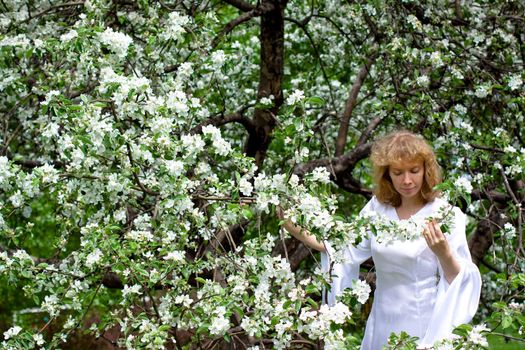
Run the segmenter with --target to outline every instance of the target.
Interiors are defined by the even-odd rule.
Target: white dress
[[[371,312],[367,322],[361,350],[379,350],[386,344],[391,332],[399,333],[405,331],[412,336],[419,337],[418,345],[423,346],[430,346],[435,342],[448,336],[456,325],[470,322],[478,307],[481,285],[481,279],[478,268],[472,262],[465,235],[466,217],[459,208],[454,208],[454,217],[451,232],[445,234],[452,252],[461,266],[460,271],[450,285],[446,280],[437,258],[429,248],[423,237],[413,241],[401,242],[397,241],[389,244],[378,243],[374,236],[361,242],[356,246],[348,246],[343,253],[347,261],[343,264],[333,264],[331,289],[327,295],[328,303],[333,304],[337,295],[347,288],[352,286],[352,281],[358,278],[360,264],[370,257],[374,259],[376,276],[376,288]],[[374,196],[361,212],[374,212],[385,216],[392,220],[400,220],[394,207],[381,203]],[[423,218],[433,215],[445,202],[440,198],[423,206],[414,216]],[[321,258],[323,269],[328,272],[330,265],[331,246],[326,243],[327,253],[322,253]]]

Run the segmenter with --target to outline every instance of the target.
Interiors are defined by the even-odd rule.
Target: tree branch
[[[286,1],[272,1],[274,9],[261,16],[260,31],[260,68],[259,83],[257,93],[257,99],[274,95],[274,106],[269,109],[255,109],[252,121],[255,126],[255,132],[250,134],[245,144],[244,150],[247,156],[253,157],[258,168],[261,169],[269,146],[272,140],[272,133],[277,123],[276,116],[283,102],[282,82],[284,75],[284,10],[286,5]],[[267,0],[262,2],[271,2]]]
[[[197,126],[191,129],[190,134],[197,134],[202,132],[202,128],[207,125],[220,126],[230,123],[234,122],[239,123],[244,126],[249,134],[255,133],[255,126],[252,121],[248,118],[244,117],[244,112],[249,108],[254,106],[252,105],[247,105],[236,112],[232,114],[228,115],[220,115],[215,117],[211,117],[207,119]]]
[[[84,1],[78,1],[76,2],[72,2],[59,4],[49,7],[49,8],[38,13],[33,16],[30,16],[24,20],[19,23],[24,23],[36,18],[40,17],[54,10],[57,10],[61,8],[78,6],[82,6],[84,5]]]
[[[297,175],[301,177],[307,173],[318,167],[326,167],[331,174],[335,183],[341,188],[350,192],[363,195],[367,198],[371,198],[372,192],[371,190],[366,188],[357,180],[352,176],[352,172],[356,164],[361,160],[369,156],[372,144],[370,143],[356,146],[352,151],[342,156],[333,158],[327,158],[314,160],[308,163],[296,166],[293,172]]]
[[[345,109],[343,113],[337,138],[336,143],[335,157],[343,155],[347,137],[350,117],[356,104],[357,98],[363,83],[369,72],[370,67],[374,62],[377,56],[377,52],[375,52],[368,57],[365,63],[358,73],[354,82],[351,89],[345,105]]]
[[[356,146],[353,150],[342,156],[331,158],[325,158],[314,160],[308,163],[296,166],[293,172],[299,176],[303,176],[307,173],[318,167],[322,167],[324,166],[336,173],[341,173],[352,168],[361,160],[369,156],[372,144],[368,142],[367,144]]]
[[[242,0],[223,0],[223,2],[224,2],[235,7],[240,10],[245,12],[253,10],[255,7],[252,5]]]
[[[368,140],[370,138],[371,134],[381,122],[382,122],[383,118],[378,116],[372,119],[366,128],[362,133],[357,143],[358,146],[365,144]]]
[[[212,42],[211,46],[212,48],[216,47],[222,38],[223,37],[228,34],[237,26],[245,22],[246,22],[255,17],[258,17],[274,9],[272,5],[268,3],[264,3],[260,6],[256,7],[249,11],[242,14],[225,25],[221,32],[216,36]]]
[[[499,192],[491,190],[486,191],[480,190],[473,190],[471,194],[472,198],[477,200],[486,199],[490,200],[491,202],[495,202],[503,204],[507,203],[511,198],[507,195],[504,193]]]

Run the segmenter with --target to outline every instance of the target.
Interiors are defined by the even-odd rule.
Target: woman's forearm
[[[452,282],[459,273],[461,269],[461,267],[459,263],[454,257],[451,253],[447,255],[443,256],[438,256],[438,259],[444,272],[445,278],[449,284],[452,283]]]
[[[284,228],[292,235],[299,240],[309,247],[318,251],[322,252],[326,251],[325,247],[323,243],[318,241],[315,236],[314,236],[300,226],[294,224],[289,220],[285,219],[285,221],[282,226]]]

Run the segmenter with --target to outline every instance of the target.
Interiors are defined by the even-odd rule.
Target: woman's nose
[[[403,179],[403,183],[408,184],[410,184],[411,183],[411,179],[410,174],[404,174]]]

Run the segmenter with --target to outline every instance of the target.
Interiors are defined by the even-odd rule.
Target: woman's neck
[[[403,220],[408,219],[413,215],[419,211],[426,203],[424,199],[421,196],[413,198],[403,198],[400,206],[395,209],[397,213],[399,218]]]
[[[412,198],[402,198],[400,208],[407,209],[411,209],[420,208],[426,204],[425,200],[420,196]]]

